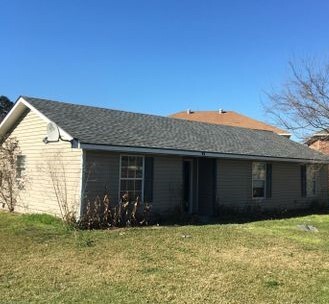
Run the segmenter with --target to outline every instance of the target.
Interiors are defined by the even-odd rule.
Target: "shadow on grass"
[[[192,225],[199,226],[203,225],[234,224],[241,224],[269,220],[286,219],[314,215],[320,215],[329,214],[329,208],[324,209],[286,210],[282,211],[243,213],[233,212],[229,210],[222,210],[218,216],[203,216],[196,214],[187,214],[183,212],[175,212],[164,217],[155,215],[149,226],[153,226],[157,225],[164,226],[181,226]],[[44,232],[44,237],[47,237],[66,234],[70,231],[77,230],[72,227],[65,225],[60,218],[45,214],[19,214],[3,212],[2,215],[7,215],[7,222],[6,227],[10,226],[17,232],[32,236],[39,233],[41,227]],[[86,244],[89,248],[90,245],[87,240]],[[110,229],[118,229],[118,227],[113,227]],[[143,224],[137,227],[145,227]],[[4,220],[5,216],[1,219]]]
[[[202,216],[195,214],[190,215],[186,214],[175,214],[175,216],[169,217],[165,219],[162,219],[159,221],[161,225],[171,226],[174,225],[206,225],[229,224],[241,224],[254,222],[268,220],[287,219],[291,218],[307,216],[312,215],[316,215],[329,214],[329,209],[322,209],[318,210],[310,209],[305,209],[303,210],[290,210],[271,212],[240,213],[236,212],[224,212],[216,216]]]

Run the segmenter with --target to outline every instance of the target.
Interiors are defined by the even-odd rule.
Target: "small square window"
[[[26,156],[24,155],[19,155],[17,156],[16,171],[16,177],[18,178],[22,178],[24,174],[26,167],[25,168],[26,160]]]

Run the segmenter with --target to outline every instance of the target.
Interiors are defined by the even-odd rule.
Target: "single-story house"
[[[131,198],[140,197],[142,201],[152,203],[152,208],[158,213],[167,214],[183,204],[187,212],[203,215],[214,215],[221,206],[238,210],[258,208],[265,210],[297,209],[308,208],[315,200],[326,204],[328,200],[328,157],[305,146],[273,132],[184,120],[174,118],[141,114],[47,100],[22,96],[18,99],[13,108],[0,125],[0,138],[14,137],[18,139],[22,155],[19,168],[27,178],[26,186],[21,191],[19,201],[19,210],[29,212],[42,212],[58,214],[59,209],[52,179],[57,179],[56,184],[61,186],[67,200],[77,205],[80,213],[84,210],[86,201],[109,190],[113,202],[118,202],[123,193],[129,193]]]

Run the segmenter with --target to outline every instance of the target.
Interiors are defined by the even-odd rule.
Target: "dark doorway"
[[[206,158],[199,158],[198,161],[198,210],[200,215],[207,216],[214,216],[214,210],[216,195],[216,189],[215,185],[216,179],[216,159]]]

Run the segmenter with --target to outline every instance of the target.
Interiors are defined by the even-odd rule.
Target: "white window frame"
[[[121,199],[121,180],[141,180],[142,182],[141,196],[140,199],[142,203],[144,200],[144,186],[145,168],[145,157],[144,155],[132,154],[120,154],[119,176],[119,185],[118,194],[119,202]],[[142,178],[122,178],[121,175],[122,161],[122,157],[138,157],[142,158]]]
[[[19,180],[23,179],[26,175],[26,162],[27,158],[25,154],[19,154],[21,155],[17,155],[16,166],[16,176],[17,180]],[[20,158],[21,157],[24,161],[24,166],[18,166],[19,160],[18,162],[18,158]],[[20,172],[20,176],[18,176],[18,172]]]
[[[252,180],[252,199],[257,200],[262,200],[266,198],[266,193],[267,181],[266,183],[267,169],[266,162],[258,161],[254,161],[256,162],[252,162],[251,174]],[[261,197],[255,197],[253,192],[254,188],[254,184],[253,171],[253,164],[256,163],[263,163],[265,166],[265,170],[264,187],[264,195]],[[263,181],[262,179],[257,179],[258,182],[260,180]]]

